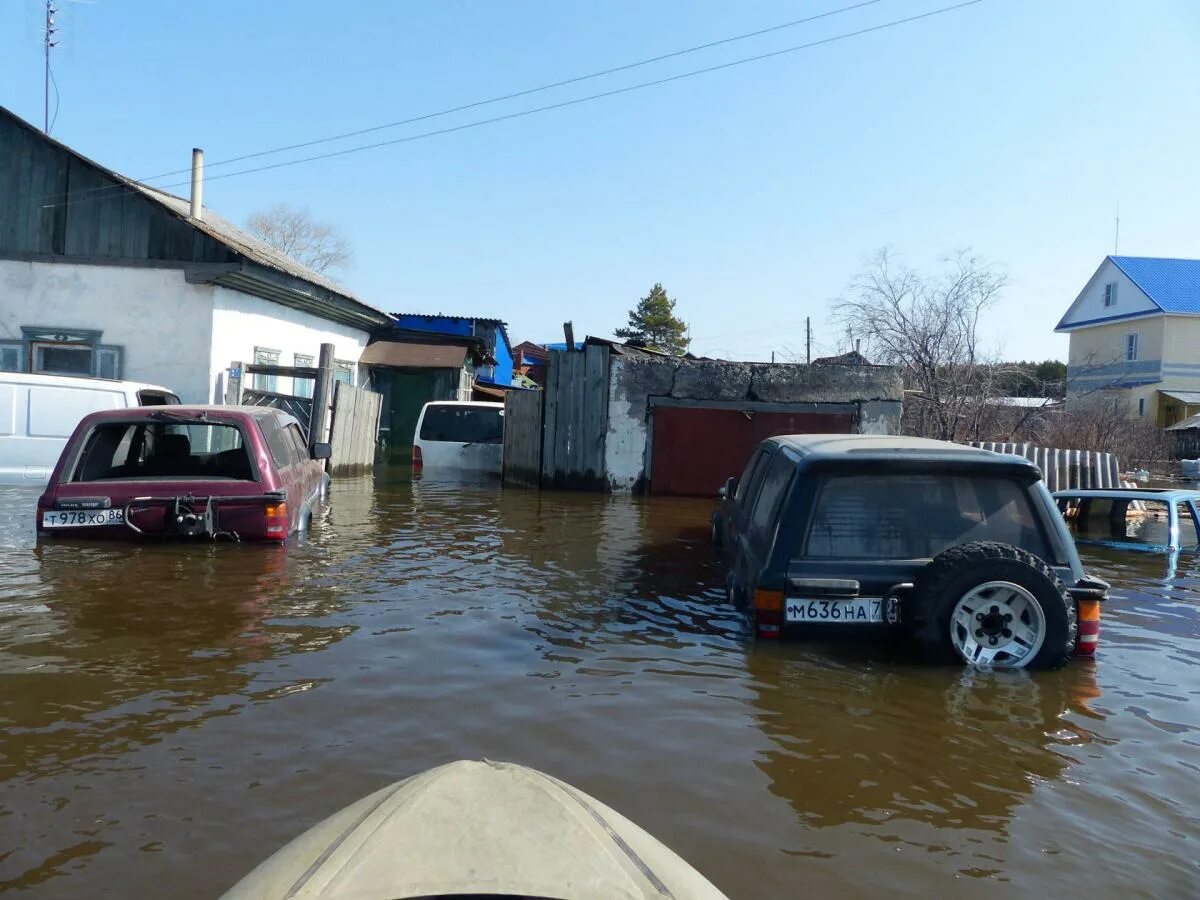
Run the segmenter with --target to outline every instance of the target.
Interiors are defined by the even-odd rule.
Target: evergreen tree
[[[617,329],[614,333],[619,339],[640,343],[649,348],[675,355],[681,355],[687,351],[690,340],[687,336],[688,325],[674,315],[675,301],[670,299],[660,283],[656,283],[649,294],[640,300],[636,308],[629,311],[629,326]]]

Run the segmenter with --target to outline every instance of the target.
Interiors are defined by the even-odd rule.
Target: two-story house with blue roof
[[[1200,260],[1118,256],[1107,256],[1054,329],[1070,335],[1068,366],[1068,401],[1100,391],[1124,391],[1135,413],[1167,427],[1200,412]]]

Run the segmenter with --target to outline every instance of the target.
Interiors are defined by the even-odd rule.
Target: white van
[[[166,388],[132,382],[64,376],[0,372],[0,483],[37,485],[47,482],[67,440],[81,419],[90,412],[139,406],[180,404],[178,396]]]
[[[413,445],[413,466],[415,471],[501,474],[504,420],[504,404],[494,402],[440,401],[425,404],[418,420]]]

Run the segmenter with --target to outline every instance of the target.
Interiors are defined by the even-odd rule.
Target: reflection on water
[[[488,756],[533,764],[593,792],[661,837],[735,897],[886,893],[1025,893],[1063,884],[1095,896],[1187,895],[1200,880],[1194,845],[1200,834],[1193,798],[1200,769],[1197,666],[1200,661],[1200,565],[1196,557],[1088,551],[1087,565],[1118,587],[1106,613],[1101,657],[1054,673],[974,673],[919,665],[902,645],[816,641],[778,646],[756,644],[720,590],[721,574],[708,549],[708,504],[500,490],[494,483],[413,482],[386,471],[376,477],[335,481],[330,507],[310,536],[287,547],[36,544],[31,524],[36,491],[0,489],[0,887],[36,888],[40,896],[156,894],[168,878],[176,896],[212,896],[309,824],[389,781],[453,758]]]

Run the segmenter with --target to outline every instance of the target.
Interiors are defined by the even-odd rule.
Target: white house
[[[222,402],[227,370],[231,362],[313,366],[322,342],[334,344],[339,378],[357,383],[359,359],[372,331],[392,324],[390,317],[203,208],[197,195],[189,201],[138,183],[92,162],[0,107],[0,370],[100,376],[160,384],[175,390],[184,402]],[[260,376],[249,386],[303,394],[312,381]]]
[[[1055,328],[1057,332],[1070,334],[1068,369],[1068,400],[1099,392],[1115,392],[1127,397],[1132,411],[1167,427],[1200,412],[1200,260],[1115,256],[1107,256]]]

